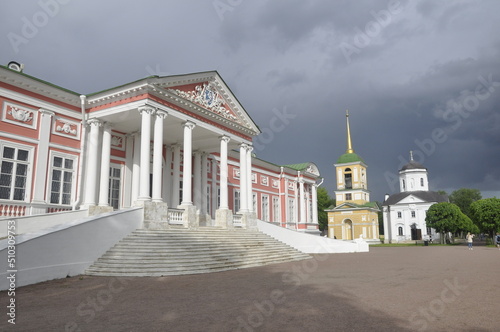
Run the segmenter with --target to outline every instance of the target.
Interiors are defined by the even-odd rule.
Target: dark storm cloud
[[[500,40],[499,2],[491,1],[297,1],[227,1],[162,1],[118,2],[40,0],[5,2],[0,13],[0,60],[3,65],[13,59],[26,64],[26,73],[81,93],[90,93],[152,75],[165,75],[217,70],[260,128],[268,128],[276,112],[286,112],[290,116],[283,130],[257,140],[261,145],[256,155],[273,163],[284,164],[311,161],[316,163],[325,179],[324,185],[332,194],[335,186],[334,162],[345,150],[345,110],[349,108],[354,148],[368,164],[368,180],[373,200],[381,201],[385,193],[399,190],[393,179],[412,149],[429,170],[431,189],[451,191],[463,187],[480,189],[489,195],[500,195],[499,153],[500,137]],[[58,11],[28,37],[23,32],[23,25],[36,23],[33,17],[47,12],[41,4],[59,4]],[[8,36],[14,33],[28,41],[14,46]]]

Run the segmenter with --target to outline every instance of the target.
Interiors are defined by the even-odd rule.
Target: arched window
[[[403,236],[403,228],[404,227],[400,226],[398,228],[398,234],[399,236]]]
[[[346,168],[344,172],[345,188],[348,189],[352,189],[352,170],[350,168]]]

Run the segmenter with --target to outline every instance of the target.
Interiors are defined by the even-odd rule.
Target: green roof
[[[311,163],[299,163],[297,164],[281,165],[281,166],[293,169],[299,171],[301,171],[307,168],[310,164]]]
[[[338,164],[348,163],[355,162],[363,162],[364,164],[364,160],[361,157],[354,153],[345,153],[338,158],[337,163]]]

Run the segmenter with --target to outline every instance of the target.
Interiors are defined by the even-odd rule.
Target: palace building
[[[300,231],[318,233],[316,189],[321,180],[318,168],[311,162],[280,166],[258,158],[253,154],[252,141],[261,131],[216,71],[162,77],[152,76],[95,93],[83,95],[25,74],[20,64],[12,62],[7,66],[0,66],[0,163],[0,218],[27,216],[74,210],[88,210],[90,215],[140,206],[144,208],[144,226],[165,227],[181,225],[187,228],[206,226],[254,228],[257,219]]]
[[[367,174],[367,165],[360,156],[356,154],[352,146],[351,136],[348,110],[346,112],[347,146],[346,153],[340,156],[334,165],[336,170],[336,187],[335,196],[337,205],[333,208],[326,210],[328,215],[328,237],[343,240],[352,240],[360,237],[370,242],[379,242],[379,232],[378,213],[380,210],[376,202],[370,202],[370,192],[368,191]]]

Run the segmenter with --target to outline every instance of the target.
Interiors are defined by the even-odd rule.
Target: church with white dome
[[[436,203],[448,201],[448,196],[429,190],[428,175],[427,169],[421,164],[413,160],[413,155],[410,151],[410,161],[399,170],[399,176],[400,192],[392,195],[386,195],[383,205],[384,243],[396,243],[426,239],[439,240],[439,233],[425,224],[426,213],[430,206]]]

